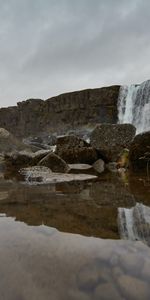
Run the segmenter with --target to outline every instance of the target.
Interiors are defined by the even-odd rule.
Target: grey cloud
[[[150,0],[40,0],[6,0],[5,1],[0,0],[0,106],[12,105],[19,101],[30,97],[45,98],[67,91],[113,84],[121,84],[141,82],[149,77],[150,68],[148,64],[150,53]]]

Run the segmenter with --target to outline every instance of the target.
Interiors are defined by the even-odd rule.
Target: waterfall
[[[139,85],[123,86],[121,86],[118,99],[118,120],[120,124],[123,123],[129,123],[133,124],[136,128],[136,134],[140,133],[144,131],[149,131],[150,129],[150,80],[148,80]]]
[[[135,203],[137,204],[133,207],[129,209],[125,208],[118,208],[118,224],[120,235],[122,239],[136,240],[140,240],[147,244],[149,247],[150,245],[150,207],[148,207],[140,203]]]

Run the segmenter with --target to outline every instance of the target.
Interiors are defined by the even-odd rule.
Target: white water
[[[121,238],[123,239],[136,240],[140,240],[147,244],[149,247],[150,245],[150,207],[148,207],[140,203],[135,203],[137,204],[133,207],[129,209],[125,208],[118,208],[118,225],[120,233]]]
[[[136,132],[137,134],[145,131],[149,131],[150,129],[150,80],[148,80],[139,85],[123,86],[120,89],[120,91],[118,101],[118,119],[120,124],[123,123],[129,123],[133,124],[136,128]]]

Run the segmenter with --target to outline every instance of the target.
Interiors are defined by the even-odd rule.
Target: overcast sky
[[[150,78],[150,0],[0,0],[0,107],[4,106],[13,105],[17,102],[30,98],[38,98],[45,99],[64,92],[93,87],[100,87],[105,85],[139,83]]]

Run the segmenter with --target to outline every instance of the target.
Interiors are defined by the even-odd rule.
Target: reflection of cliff
[[[66,232],[76,233],[89,236],[93,236],[105,238],[119,238],[116,220],[117,218],[117,208],[113,207],[98,207],[89,196],[88,189],[82,190],[81,192],[76,190],[77,194],[63,194],[60,192],[56,192],[48,186],[19,186],[9,191],[8,197],[4,191],[1,194],[0,213],[6,213],[7,216],[15,217],[16,220],[24,222],[29,225],[33,225],[37,226],[43,224],[52,227],[54,227],[61,231]],[[5,198],[2,200],[2,196]]]
[[[105,87],[107,88],[92,89],[63,94],[59,96],[48,99],[45,101],[32,99],[18,103],[17,107],[1,108],[0,111],[0,126],[5,128],[15,135],[20,137],[32,135],[37,135],[42,132],[44,133],[52,131],[61,131],[64,126],[67,129],[73,128],[82,125],[86,125],[90,123],[104,122],[115,123],[117,120],[117,102],[119,90],[120,86]]]
[[[130,173],[129,180],[129,187],[130,191],[134,196],[137,202],[141,202],[146,205],[150,206],[150,182],[147,177],[148,176],[142,177],[135,177],[135,175],[131,174]]]
[[[22,221],[30,225],[39,225],[44,224],[51,227],[54,227],[61,231],[105,238],[118,238],[117,217],[117,206],[129,207],[133,206],[133,197],[125,187],[123,182],[116,174],[112,175],[109,173],[100,177],[98,181],[91,184],[74,184],[62,183],[56,186],[47,185],[41,186],[29,186],[15,183],[10,186],[10,183],[5,187],[0,186],[1,197],[0,206],[0,213],[5,213],[9,216],[13,216],[17,220]]]

